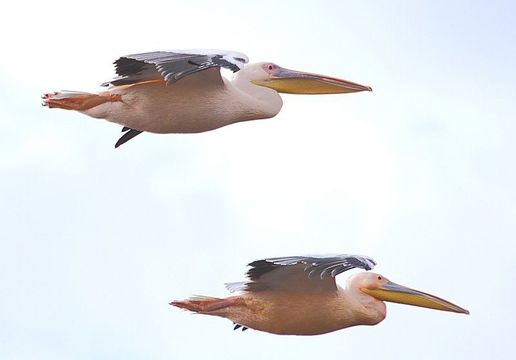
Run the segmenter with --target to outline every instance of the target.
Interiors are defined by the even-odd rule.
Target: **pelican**
[[[108,88],[98,93],[90,93],[78,91],[63,91],[43,94],[43,106],[78,111],[91,117],[104,119],[123,125],[123,135],[114,146],[117,147],[143,132],[162,133],[196,133],[208,131],[241,121],[270,118],[278,114],[282,106],[282,100],[278,93],[305,94],[329,94],[371,91],[371,87],[327,76],[285,69],[273,63],[267,62],[248,64],[248,57],[242,53],[218,50],[187,50],[183,51],[159,51],[122,56],[114,62],[117,75],[114,79],[103,84]],[[220,72],[221,67],[236,72],[231,82],[220,74]]]
[[[228,291],[240,293],[226,298],[218,298],[198,296],[182,301],[171,301],[171,305],[197,313],[217,316],[229,319],[235,324],[234,329],[242,328],[243,331],[249,328],[274,334],[291,335],[318,335],[357,325],[376,325],[386,317],[386,301],[458,313],[469,314],[469,311],[435,296],[397,284],[378,274],[370,272],[357,273],[349,277],[344,288],[339,287],[335,280],[336,275],[353,268],[371,270],[376,264],[374,260],[368,257],[355,255],[336,255],[334,256],[294,256],[270,258],[251,262],[247,275],[250,281],[225,284]]]

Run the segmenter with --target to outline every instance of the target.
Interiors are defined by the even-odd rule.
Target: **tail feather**
[[[171,305],[187,310],[198,313],[204,313],[204,314],[223,309],[235,305],[240,305],[238,299],[234,298],[224,298],[226,299],[203,296],[194,296],[186,300],[178,300],[170,302],[170,306]]]
[[[120,95],[108,93],[95,94],[86,92],[65,90],[63,91],[45,94],[42,96],[43,102],[42,106],[47,106],[50,108],[60,108],[68,110],[77,110],[81,111],[86,110],[107,102],[121,101]]]

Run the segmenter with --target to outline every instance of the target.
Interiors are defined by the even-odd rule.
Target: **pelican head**
[[[327,76],[298,71],[291,70],[283,68],[273,63],[267,62],[251,64],[245,68],[251,70],[252,74],[251,82],[257,85],[270,88],[280,93],[303,94],[328,94],[347,93],[363,91],[372,91],[371,87]]]
[[[469,314],[469,311],[458,306],[448,301],[427,293],[412,289],[395,283],[377,273],[368,272],[357,274],[349,278],[348,286],[357,290],[362,294],[362,301],[369,304],[383,312],[383,317],[385,317],[385,304],[381,301],[385,301],[422,307],[445,311],[460,313]]]

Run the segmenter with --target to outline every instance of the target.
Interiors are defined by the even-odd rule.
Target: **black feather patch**
[[[254,281],[259,279],[260,277],[266,273],[270,272],[280,266],[270,262],[266,260],[256,260],[247,265],[251,267],[247,272],[247,276],[250,280]]]
[[[142,133],[143,131],[136,130],[125,127],[122,130],[122,132],[126,131],[115,144],[115,148],[117,148],[133,138],[138,135]]]
[[[114,62],[116,73],[121,76],[125,76],[133,74],[137,74],[141,72],[146,64],[144,62],[129,58],[125,57],[122,57]]]

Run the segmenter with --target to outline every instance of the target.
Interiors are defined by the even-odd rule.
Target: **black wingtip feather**
[[[115,146],[115,148],[117,148],[133,138],[138,135],[142,133],[143,131],[136,130],[128,128],[125,131],[126,131],[119,139],[116,143]],[[125,128],[125,126],[124,129],[122,129],[123,132]]]
[[[275,269],[279,266],[265,260],[258,260],[252,262],[247,265],[251,267],[247,272],[247,277],[252,281],[259,279],[260,277],[266,273],[270,272]]]

